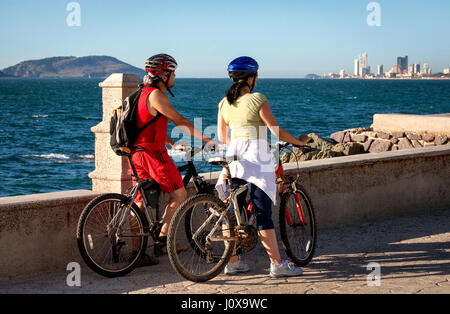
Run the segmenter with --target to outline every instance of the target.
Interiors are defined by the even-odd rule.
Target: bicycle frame
[[[226,172],[227,181],[230,188],[230,195],[225,202],[228,208],[233,201],[235,215],[238,229],[242,229],[249,222],[248,215],[253,215],[253,204],[251,200],[246,208],[246,222],[242,221],[238,204],[237,197],[248,189],[248,184],[247,184],[234,188],[232,184],[232,179],[228,164],[224,165]],[[276,171],[276,177],[277,183],[281,183],[279,196],[281,197],[287,190],[291,190],[295,195],[296,207],[302,224],[305,225],[306,221],[300,199],[297,193],[296,185],[296,181],[294,178],[286,177],[281,159],[279,159]],[[293,223],[288,211],[286,209],[286,221],[289,226],[293,226]],[[285,144],[277,144],[276,148],[279,153],[282,149],[292,144],[287,143]],[[295,146],[299,148],[304,146]]]
[[[287,187],[291,188],[293,193],[295,193],[295,197],[297,210],[301,221],[304,226],[306,223],[306,219],[304,215],[303,210],[299,196],[298,196],[295,183],[296,181],[285,177],[284,170],[280,157],[276,171],[276,175],[277,181],[281,183],[280,193],[280,197],[285,192]],[[286,210],[286,221],[289,226],[293,226],[293,224],[290,216],[288,210]],[[285,144],[283,145],[277,144],[277,148],[280,152],[280,150],[289,145]]]
[[[159,205],[155,209],[155,219],[153,219],[150,213],[151,207],[148,200],[146,198],[142,187],[144,183],[148,181],[148,179],[141,179],[138,175],[132,159],[132,154],[128,154],[126,153],[132,172],[133,181],[137,183],[132,187],[131,191],[127,194],[130,200],[130,202],[126,208],[121,208],[115,215],[108,226],[110,228],[114,227],[116,229],[122,227],[129,215],[133,204],[139,191],[141,193],[144,205],[146,218],[149,222],[150,228],[149,232],[137,235],[149,236],[153,236],[154,227],[161,223],[159,215]],[[186,188],[192,178],[195,188],[197,192],[208,192],[203,180],[203,178],[198,175],[196,168],[192,160],[192,156],[199,152],[192,148],[191,153],[191,157],[186,164],[176,168],[181,172],[188,171],[183,178],[183,183]],[[125,234],[120,236],[126,236]]]

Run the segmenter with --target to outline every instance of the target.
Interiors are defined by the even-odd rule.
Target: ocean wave
[[[95,157],[93,154],[83,155],[75,155],[71,156],[66,154],[50,153],[48,154],[40,154],[22,155],[21,157],[28,159],[44,160],[58,162],[90,162],[94,161]]]
[[[32,115],[32,118],[46,118],[49,116],[47,115]]]

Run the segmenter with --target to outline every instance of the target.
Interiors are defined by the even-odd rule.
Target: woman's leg
[[[266,193],[255,185],[251,184],[249,186],[250,195],[253,203],[254,214],[256,218],[258,233],[260,239],[267,253],[272,264],[281,264],[281,259],[278,246],[274,225],[272,218],[272,202]]]
[[[281,264],[281,257],[279,251],[277,240],[276,236],[275,229],[271,229],[269,230],[262,230],[258,232],[261,242],[266,250],[267,253],[272,264],[277,264],[275,265]]]

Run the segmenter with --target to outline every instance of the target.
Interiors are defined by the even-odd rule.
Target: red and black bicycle
[[[238,254],[248,252],[254,249],[258,242],[258,236],[252,209],[252,204],[250,200],[244,204],[238,201],[248,190],[248,185],[234,186],[228,165],[232,161],[222,157],[210,158],[210,164],[222,166],[226,171],[229,190],[229,196],[223,201],[211,194],[198,194],[187,199],[178,209],[169,228],[168,241],[168,252],[170,261],[175,270],[186,279],[196,282],[203,282],[211,279],[221,273],[228,262],[235,248]],[[280,159],[276,172],[277,182],[280,186],[279,228],[283,245],[286,253],[290,260],[298,266],[306,266],[313,258],[316,245],[316,224],[313,206],[304,188],[298,183],[298,179],[294,176],[286,175]],[[277,151],[281,152],[292,144],[277,144]],[[229,209],[232,203],[234,216]],[[302,149],[307,146],[294,146]]]

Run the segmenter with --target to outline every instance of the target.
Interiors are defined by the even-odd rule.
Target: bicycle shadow
[[[307,285],[326,282],[335,283],[358,281],[366,281],[368,276],[373,270],[369,264],[374,263],[378,264],[382,278],[393,278],[397,279],[412,278],[418,279],[429,276],[448,276],[450,272],[450,210],[439,210],[422,214],[408,215],[400,215],[364,223],[347,225],[320,230],[314,259],[312,263],[303,268],[304,272],[303,276],[293,279],[287,279],[282,283],[287,285],[301,283]],[[263,256],[265,251],[258,246],[259,252],[248,257],[246,263],[251,264],[255,269],[246,275],[235,279],[231,278],[210,281],[209,284],[236,285],[257,285],[262,283],[255,281],[255,276],[268,282],[269,262],[267,255]],[[280,252],[284,250],[280,244]],[[284,253],[281,258],[286,258]]]

